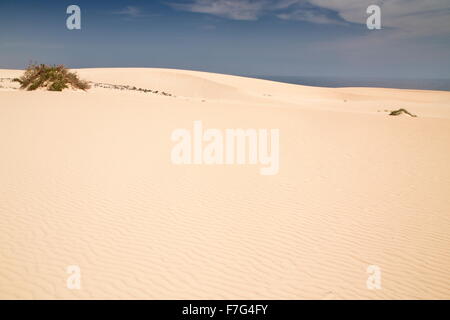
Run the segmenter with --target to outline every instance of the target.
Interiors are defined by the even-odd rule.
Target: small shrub
[[[58,80],[51,84],[50,87],[47,89],[50,91],[62,91],[63,89],[68,88],[67,84],[62,81]]]
[[[77,74],[68,70],[64,65],[55,65],[51,66],[43,64],[30,64],[25,71],[25,73],[20,78],[16,78],[12,81],[20,82],[21,88],[30,91],[40,88],[45,88],[50,91],[61,91],[67,88],[86,90],[90,88],[88,82],[79,79]]]
[[[402,108],[397,110],[391,111],[389,115],[392,116],[398,116],[402,114],[406,114],[412,117],[417,117],[417,115],[412,114],[408,111],[405,109]]]

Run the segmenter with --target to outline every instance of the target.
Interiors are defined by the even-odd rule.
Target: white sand
[[[0,87],[0,299],[76,299],[80,298],[209,299],[450,299],[450,92],[356,88],[336,89],[308,87],[208,73],[158,69],[84,69],[77,72],[84,78],[96,82],[128,85],[168,92],[176,96],[97,88],[87,91],[29,92]],[[260,176],[256,166],[175,166],[170,162],[171,132],[177,128],[191,128],[194,120],[201,120],[208,128],[280,128],[280,172],[274,176]],[[368,265],[378,265],[382,272],[382,290],[367,290]],[[68,265],[78,265],[81,269],[81,290],[71,290],[66,287]],[[405,108],[419,117],[390,117],[382,110]],[[21,71],[0,70],[0,78],[19,76]]]

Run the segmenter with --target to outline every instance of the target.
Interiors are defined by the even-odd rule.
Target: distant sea
[[[269,80],[280,82],[310,86],[338,88],[343,87],[375,87],[390,88],[407,89],[430,90],[450,91],[450,79],[379,79],[357,78],[352,79],[346,78],[311,77],[283,76],[251,76],[254,78]]]

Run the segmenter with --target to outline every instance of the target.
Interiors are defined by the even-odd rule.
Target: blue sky
[[[70,1],[0,0],[0,68],[24,68],[30,60],[54,64],[65,64],[70,67],[158,67],[188,69],[243,75],[258,75],[399,78],[450,78],[450,0],[208,0],[124,1],[120,0],[102,1],[74,0]],[[82,30],[67,30],[66,25],[66,9],[72,3],[82,8]],[[367,18],[366,8],[371,4],[378,4],[382,11],[382,30],[368,30],[365,23]]]

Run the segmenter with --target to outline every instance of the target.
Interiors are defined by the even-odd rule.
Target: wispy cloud
[[[235,20],[257,20],[262,13],[264,12],[265,8],[269,2],[268,0],[261,0],[257,1],[253,0],[219,0],[215,1],[207,0],[195,0],[188,3],[169,3],[170,6],[178,10],[200,13],[209,14]]]
[[[349,0],[308,0],[311,4],[337,12],[343,19],[349,22],[364,24],[367,18],[366,11],[367,7],[372,4],[377,4],[381,7],[383,27],[392,28],[394,32],[404,35],[415,36],[450,34],[450,1],[446,0]]]
[[[120,10],[111,12],[111,13],[116,15],[120,15],[127,18],[137,18],[148,17],[152,15],[146,14],[139,8],[134,6],[128,6]]]
[[[318,6],[314,5],[309,0],[191,0],[186,3],[170,3],[169,5],[174,9],[191,12],[198,13],[208,14],[235,20],[257,20],[263,16],[272,15],[284,20],[292,20],[305,21],[315,23],[329,23],[342,24],[343,20],[331,10],[326,9],[324,10]]]
[[[392,29],[397,35],[405,36],[450,35],[450,0],[444,0],[311,0],[188,0],[188,2],[168,4],[174,9],[191,12],[208,14],[235,20],[257,20],[264,16],[275,16],[281,19],[303,21],[320,24],[339,24],[348,23],[365,24],[367,17],[366,11],[370,4],[379,4],[382,10],[382,23],[383,27]]]
[[[291,12],[277,14],[276,16],[281,19],[286,20],[290,20],[303,21],[318,24],[337,24],[342,25],[346,24],[345,20],[341,19],[338,17],[334,17],[329,14],[324,13],[311,10],[295,10]]]

